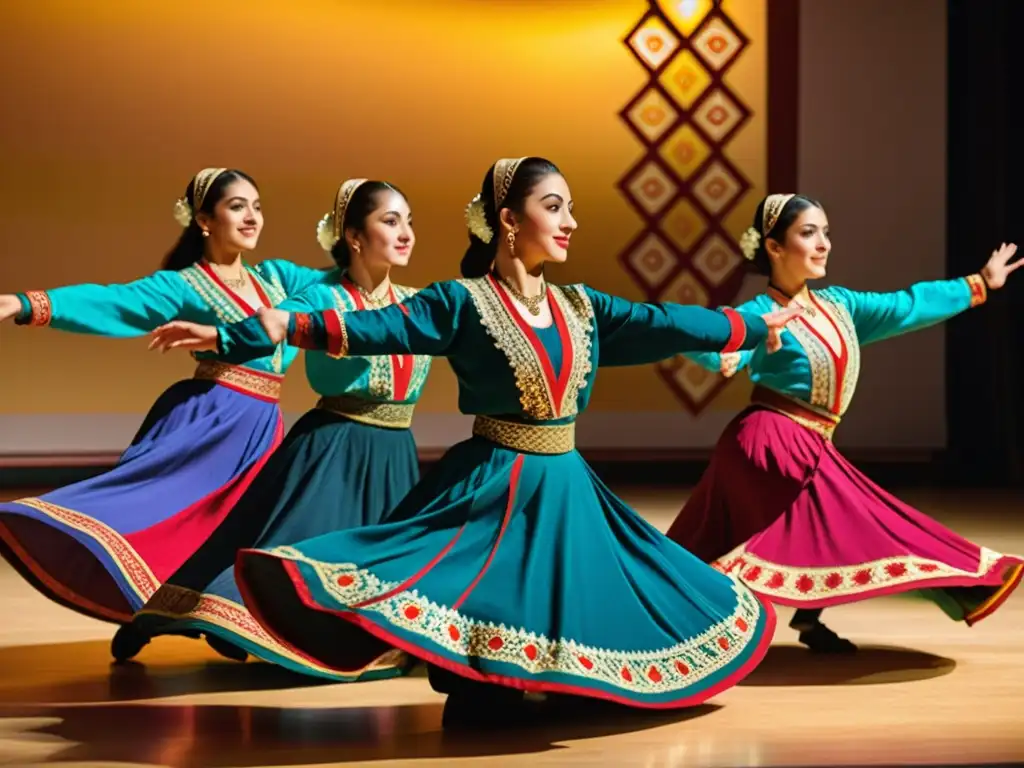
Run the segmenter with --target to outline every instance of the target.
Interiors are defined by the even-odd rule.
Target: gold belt
[[[473,434],[507,448],[520,452],[540,454],[564,454],[575,450],[575,424],[547,425],[534,425],[508,421],[485,416],[477,416],[474,421]]]
[[[213,360],[204,360],[199,362],[194,374],[194,379],[212,381],[240,392],[265,400],[276,402],[280,399],[283,377]]]
[[[351,420],[375,426],[394,429],[407,429],[411,427],[415,405],[409,404],[383,403],[373,402],[350,396],[340,395],[338,396],[324,396],[317,402],[317,408],[346,417]]]
[[[751,400],[752,404],[764,407],[786,416],[798,424],[819,434],[831,441],[835,430],[841,418],[837,415],[817,410],[809,405],[790,398],[764,387],[756,386],[753,391]]]

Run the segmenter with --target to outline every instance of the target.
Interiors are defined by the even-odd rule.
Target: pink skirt
[[[951,617],[971,625],[992,613],[1019,584],[1024,568],[1024,558],[999,553],[971,542],[884,491],[854,467],[837,450],[830,440],[773,410],[753,405],[734,419],[721,436],[706,473],[668,532],[669,537],[719,570],[736,575],[755,592],[774,603],[802,608],[817,608],[848,603],[883,595],[924,589]]]

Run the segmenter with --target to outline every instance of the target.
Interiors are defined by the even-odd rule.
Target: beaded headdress
[[[772,231],[786,205],[796,195],[791,193],[785,194],[771,194],[766,197],[763,205],[762,226],[760,231],[750,226],[740,238],[740,247],[744,257],[748,260],[754,259],[762,239]]]
[[[174,214],[176,221],[183,227],[187,227],[193,219],[195,211],[201,210],[206,196],[213,183],[222,173],[226,172],[226,168],[204,168],[192,179],[193,197],[194,206],[190,206],[186,197],[179,198],[175,203]]]
[[[336,194],[335,203],[332,211],[324,215],[317,226],[317,239],[324,251],[330,252],[341,237],[347,208],[355,192],[367,179],[360,178],[346,180],[340,185]]]
[[[494,207],[495,213],[499,212],[513,182],[515,174],[521,164],[526,158],[501,158],[493,165],[492,178]],[[485,243],[490,243],[494,235],[492,228],[486,219],[485,205],[479,193],[467,207],[465,216],[468,228],[473,234]]]

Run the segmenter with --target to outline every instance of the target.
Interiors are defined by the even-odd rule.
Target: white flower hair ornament
[[[467,207],[465,213],[466,222],[470,232],[483,242],[489,244],[493,238],[493,231],[486,219],[484,203],[482,197],[478,194],[473,199]]]
[[[180,198],[174,203],[173,214],[176,221],[182,228],[187,228],[191,222],[193,217],[191,208],[185,198]]]
[[[323,250],[329,253],[332,251],[339,239],[334,235],[333,218],[333,213],[327,213],[317,224],[316,234],[318,242]]]
[[[754,259],[761,242],[761,234],[754,227],[748,227],[741,236],[739,245],[744,258],[751,262]]]

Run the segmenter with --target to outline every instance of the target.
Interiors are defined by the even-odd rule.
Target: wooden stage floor
[[[1024,590],[973,630],[950,621],[934,606],[908,597],[887,598],[827,611],[828,624],[862,645],[862,652],[850,658],[811,658],[796,646],[787,609],[780,609],[781,627],[765,662],[744,683],[694,710],[653,714],[600,706],[583,716],[511,730],[470,734],[441,732],[442,697],[432,692],[424,676],[359,685],[325,685],[261,663],[238,664],[219,659],[202,642],[163,638],[145,649],[136,663],[112,668],[108,654],[111,626],[80,617],[45,600],[0,563],[0,766],[179,766],[193,768],[336,765],[347,766],[637,766],[663,768],[687,766],[1024,765]],[[976,541],[1004,551],[1024,552],[1024,496],[1013,494],[913,492],[904,497]],[[619,489],[654,524],[666,528],[685,492]]]

